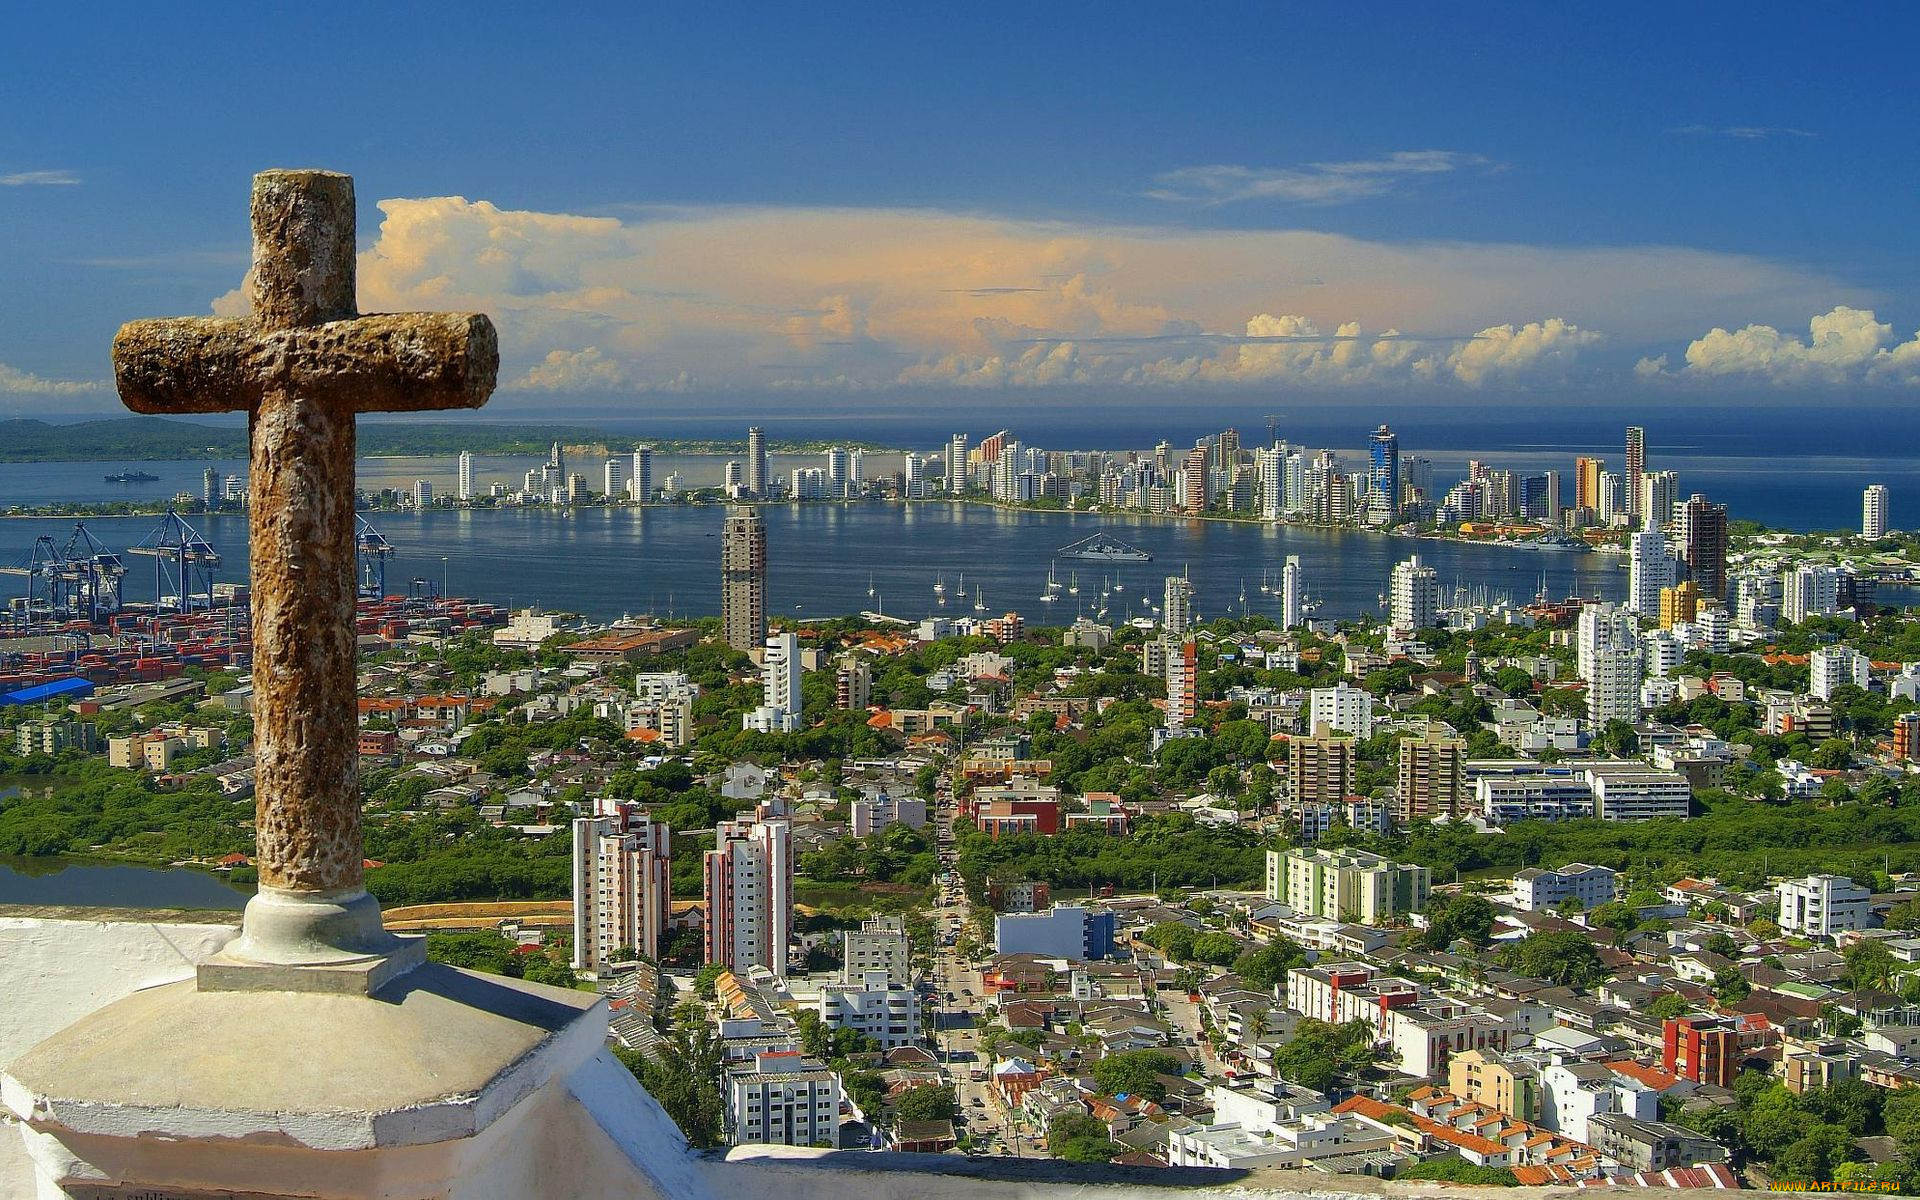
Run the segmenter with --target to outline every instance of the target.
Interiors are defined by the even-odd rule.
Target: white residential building
[[[594,801],[593,814],[573,821],[573,969],[596,976],[623,950],[657,960],[660,938],[666,928],[671,902],[671,835],[667,824],[649,819],[638,805],[602,797]]]
[[[720,822],[716,829],[716,848],[704,854],[707,960],[740,974],[755,966],[763,966],[782,979],[787,973],[787,952],[792,930],[794,865],[789,822],[784,819]]]
[[[1589,1141],[1588,1120],[1595,1115],[1620,1114],[1646,1120],[1658,1118],[1658,1092],[1599,1063],[1571,1062],[1552,1065],[1541,1072],[1541,1126],[1581,1144]]]
[[[1650,620],[1659,617],[1661,589],[1674,586],[1678,581],[1678,562],[1669,552],[1665,538],[1658,527],[1654,526],[1632,535],[1630,540],[1628,606],[1636,615]]]
[[[1866,656],[1843,645],[1817,647],[1810,656],[1810,694],[1819,699],[1830,699],[1839,687],[1851,685],[1864,689],[1870,685],[1871,660]]]
[[[871,1038],[885,1050],[916,1043],[919,1039],[921,1021],[919,995],[911,985],[890,983],[887,971],[873,969],[854,981],[823,984],[820,992],[818,1012],[822,1022],[829,1029],[847,1028]]]
[[[1587,716],[1595,730],[1610,720],[1636,721],[1640,714],[1640,690],[1645,672],[1643,653],[1637,644],[1607,646],[1597,650],[1588,664]]]
[[[727,1077],[727,1124],[733,1145],[838,1146],[841,1089],[838,1077],[820,1063],[793,1051],[758,1054],[752,1065],[731,1069]]]
[[[902,824],[916,830],[924,828],[927,817],[926,800],[915,797],[897,797],[883,794],[876,797],[856,799],[850,803],[850,827],[852,835],[858,837],[871,836],[882,832],[893,824]]]
[[[474,499],[474,457],[471,451],[463,451],[458,455],[457,486],[456,495],[459,500],[466,501]]]
[[[1304,848],[1266,851],[1266,895],[1299,913],[1378,926],[1392,918],[1424,911],[1431,883],[1430,872],[1423,866],[1401,864],[1367,852],[1349,849]]]
[[[1684,818],[1690,815],[1691,789],[1685,775],[1675,771],[1662,770],[1638,761],[1608,761],[1587,766],[1583,773],[1593,795],[1593,816],[1601,820],[1633,822],[1666,817]]]
[[[842,983],[862,982],[868,974],[876,970],[882,972],[890,986],[903,986],[912,983],[910,943],[903,921],[896,917],[870,917],[863,921],[860,929],[843,931]]]
[[[1783,931],[1807,937],[1833,938],[1842,933],[1864,929],[1869,925],[1870,891],[1847,878],[1830,874],[1818,874],[1784,882],[1778,886],[1780,905],[1779,923]]]
[[[1577,634],[1578,673],[1582,679],[1592,681],[1597,657],[1601,651],[1618,647],[1635,647],[1638,643],[1638,623],[1631,611],[1613,604],[1597,603],[1584,606],[1579,615]]]
[[[742,715],[743,727],[761,732],[794,732],[802,727],[802,684],[803,672],[797,635],[789,631],[771,635],[766,640],[762,660],[763,702],[760,707]]]
[[[1781,620],[1798,624],[1811,616],[1832,614],[1838,610],[1841,572],[1837,567],[1819,564],[1802,564],[1783,574],[1782,581]]]
[[[1299,628],[1303,620],[1303,585],[1302,570],[1299,557],[1291,555],[1286,558],[1281,577],[1281,623],[1283,629]]]
[[[1884,484],[1873,484],[1866,488],[1863,497],[1862,537],[1868,540],[1877,540],[1885,536],[1887,530],[1888,490]]]
[[[1323,726],[1349,735],[1358,741],[1371,737],[1374,726],[1374,696],[1367,691],[1342,683],[1330,688],[1311,689],[1308,728],[1318,730]]]
[[[1194,589],[1190,580],[1183,576],[1168,576],[1165,580],[1162,613],[1162,622],[1166,633],[1169,637],[1180,638],[1192,627]]]
[[[1528,912],[1554,909],[1571,900],[1577,901],[1585,911],[1616,899],[1617,873],[1605,867],[1576,863],[1557,869],[1528,868],[1515,874],[1515,907]]]
[[[1390,623],[1395,630],[1410,631],[1437,626],[1439,617],[1439,587],[1437,570],[1423,564],[1419,556],[1415,555],[1394,567],[1392,571],[1390,593]]]

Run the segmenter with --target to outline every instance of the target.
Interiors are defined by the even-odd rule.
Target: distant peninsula
[[[67,461],[160,461],[245,458],[248,440],[244,427],[206,424],[148,416],[132,416],[56,425],[35,419],[0,419],[0,462]],[[543,454],[557,441],[571,453],[620,455],[645,442],[662,454],[743,454],[746,440],[650,438],[575,425],[468,423],[364,422],[359,429],[359,454],[364,457],[444,456],[469,451],[479,454]],[[823,452],[832,443],[769,441],[769,452],[786,454]],[[888,447],[845,441],[844,447],[885,451]]]

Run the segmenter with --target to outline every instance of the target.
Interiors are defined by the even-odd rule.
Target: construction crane
[[[129,548],[129,553],[153,558],[155,562],[155,615],[170,608],[184,615],[198,608],[212,608],[213,577],[222,560],[218,550],[170,507],[158,526],[136,546]]]
[[[364,518],[356,516],[355,546],[358,569],[358,597],[367,600],[377,600],[386,596],[386,561],[397,553],[397,548]]]

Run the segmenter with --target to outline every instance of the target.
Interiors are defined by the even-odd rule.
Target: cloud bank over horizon
[[[1029,221],[935,210],[771,206],[645,209],[623,217],[503,209],[485,200],[435,197],[382,200],[380,230],[359,256],[362,310],[477,309],[493,314],[503,333],[503,392],[551,394],[775,391],[869,393],[927,388],[1107,387],[1140,389],[1279,384],[1335,390],[1352,386],[1475,395],[1515,387],[1751,378],[1745,363],[1804,382],[1912,383],[1920,347],[1890,347],[1865,305],[1876,298],[1820,273],[1758,258],[1669,247],[1559,247],[1498,243],[1376,241],[1325,232]],[[1774,331],[1819,311],[1812,343]],[[1854,376],[1830,368],[1879,336]],[[222,314],[244,311],[244,284],[214,303]],[[1684,346],[1684,368],[1663,365]]]

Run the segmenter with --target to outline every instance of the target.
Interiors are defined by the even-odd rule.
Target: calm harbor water
[[[1620,560],[1607,556],[1417,540],[1369,533],[1151,517],[1100,517],[998,510],[980,505],[870,503],[771,506],[762,510],[769,531],[769,610],[801,618],[874,610],[906,618],[973,615],[977,601],[993,614],[1015,610],[1034,623],[1062,623],[1097,610],[1105,584],[1109,620],[1147,613],[1168,574],[1187,572],[1197,587],[1197,610],[1212,617],[1249,611],[1275,613],[1279,597],[1260,591],[1291,554],[1301,556],[1309,597],[1322,601],[1318,616],[1351,618],[1378,609],[1394,563],[1416,552],[1438,570],[1444,590],[1463,586],[1525,602],[1544,584],[1549,595],[1619,598],[1626,587]],[[373,521],[400,550],[388,568],[388,591],[402,591],[415,576],[443,584],[447,592],[515,606],[533,604],[607,620],[625,614],[717,616],[720,505],[631,508],[452,510],[374,515]],[[1149,563],[1106,564],[1055,559],[1057,549],[1103,530],[1155,556]],[[228,515],[191,518],[225,557],[217,579],[245,578],[246,519]],[[64,521],[0,518],[0,563],[16,560],[45,532],[65,537]],[[88,529],[109,547],[133,546],[155,525],[153,517],[89,519]],[[157,590],[149,559],[130,558],[124,596],[131,601],[151,600]],[[1055,603],[1041,602],[1050,569],[1062,587]],[[944,580],[947,604],[938,604],[934,587]]]
[[[0,904],[67,905],[77,906],[238,910],[245,906],[249,893],[228,886],[219,876],[189,868],[170,869],[98,864],[56,859],[0,859]]]

